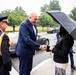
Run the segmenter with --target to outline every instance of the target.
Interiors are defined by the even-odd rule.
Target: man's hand
[[[40,45],[40,50],[46,50],[47,48],[47,46],[45,45]]]

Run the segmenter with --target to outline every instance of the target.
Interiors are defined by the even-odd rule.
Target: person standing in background
[[[10,46],[9,42],[9,38],[4,32],[7,26],[7,21],[8,15],[6,14],[0,14],[0,38],[1,38],[0,41],[0,75],[10,75],[9,71],[11,71],[12,66],[11,55],[10,57],[9,46]],[[1,37],[1,36],[2,36],[3,37]]]
[[[18,55],[20,61],[19,64],[19,75],[30,75],[31,69],[32,71],[32,66],[33,56],[35,52],[35,50],[40,50],[38,49],[42,50],[46,50],[46,45],[41,45],[36,42],[37,33],[38,33],[36,26],[37,21],[38,19],[38,15],[37,14],[33,12],[33,13],[30,14],[27,19],[23,21],[20,25],[19,34],[17,46],[16,50],[16,54]]]

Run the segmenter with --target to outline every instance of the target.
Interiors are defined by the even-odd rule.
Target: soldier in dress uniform
[[[4,35],[3,32],[4,32],[6,28],[7,26],[7,22],[8,14],[0,14],[0,37],[2,34],[3,34],[1,45],[0,46],[0,75],[10,75],[9,71],[11,71],[12,61],[11,63],[11,58],[9,50],[9,45],[10,47],[9,41],[9,37],[4,33]],[[1,40],[0,39],[0,41],[1,41]]]

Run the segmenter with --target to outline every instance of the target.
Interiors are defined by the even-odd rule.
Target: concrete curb
[[[19,75],[19,74],[12,66],[12,70],[10,71],[10,75]]]
[[[37,70],[42,66],[51,61],[53,59],[49,59],[49,58],[45,60],[38,65],[32,69],[31,73],[35,72]]]
[[[42,35],[41,36],[46,34],[48,33],[44,32],[42,33],[38,33],[38,35]]]

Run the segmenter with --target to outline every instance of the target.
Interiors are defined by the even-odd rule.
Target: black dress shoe
[[[76,70],[76,67],[75,66],[71,66],[72,69]]]

